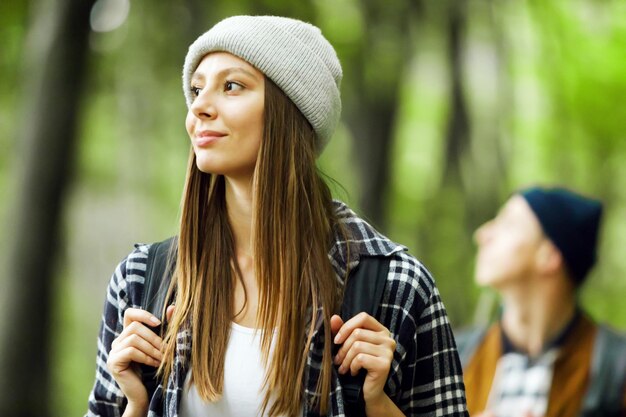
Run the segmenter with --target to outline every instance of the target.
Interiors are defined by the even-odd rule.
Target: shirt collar
[[[334,235],[334,241],[329,253],[329,258],[339,277],[344,277],[347,270],[351,270],[357,266],[362,256],[390,256],[395,253],[407,250],[405,246],[395,243],[377,231],[367,222],[359,217],[346,205],[342,201],[334,200],[333,202],[338,223]]]
[[[577,307],[572,318],[552,340],[545,344],[541,352],[544,353],[554,348],[560,348],[579,322],[581,317],[581,310]],[[526,355],[528,353],[520,351],[517,347],[516,348],[510,339],[506,334],[500,322],[499,326],[501,335],[503,354],[512,353],[518,353]]]

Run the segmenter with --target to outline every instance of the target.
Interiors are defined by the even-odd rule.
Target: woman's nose
[[[195,116],[202,119],[207,118],[214,118],[217,114],[212,98],[209,92],[201,90],[198,95],[194,100],[191,105],[191,110]]]

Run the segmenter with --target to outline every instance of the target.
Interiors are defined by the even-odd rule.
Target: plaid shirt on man
[[[389,273],[376,319],[390,330],[397,343],[385,391],[406,416],[467,416],[462,371],[453,336],[444,307],[432,277],[422,264],[406,252],[405,248],[392,242],[380,234],[341,202],[334,202],[337,215],[347,233],[347,243],[342,233],[336,233],[336,240],[328,256],[341,283],[347,271],[357,267],[361,255],[390,257]],[[149,245],[137,244],[133,252],[117,266],[109,284],[98,342],[96,381],[89,398],[88,417],[97,416],[118,417],[122,415],[127,401],[107,369],[106,364],[112,341],[123,331],[123,316],[127,308],[140,308]],[[174,370],[165,388],[159,384],[151,400],[148,417],[177,417],[191,351],[189,330],[179,332]],[[314,335],[308,359],[304,387],[303,416],[318,417],[319,413],[309,407],[315,399],[315,387],[321,364],[324,332],[318,329]],[[335,370],[333,370],[329,417],[345,417],[342,390]],[[349,259],[345,243],[350,244]]]

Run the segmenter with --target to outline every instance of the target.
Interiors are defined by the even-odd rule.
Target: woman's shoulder
[[[436,290],[433,276],[423,263],[410,253],[407,247],[393,241],[378,231],[368,222],[360,217],[343,202],[334,199],[335,212],[340,229],[336,234],[335,245],[330,253],[334,263],[345,262],[350,270],[355,267],[362,256],[383,257],[389,259],[389,271],[387,275],[387,287],[393,289],[394,293],[389,295],[398,300],[414,299],[416,294],[423,303],[419,304],[428,304],[431,297]]]
[[[333,202],[337,223],[337,227],[335,231],[335,244],[333,250],[348,263],[352,263],[362,256],[389,256],[396,252],[406,250],[404,246],[392,241],[377,230],[366,220],[358,215],[344,203],[335,199]]]
[[[149,251],[151,244],[141,243],[135,243],[133,246],[133,250],[120,262],[120,266],[123,270],[124,279],[128,282],[139,282],[143,284],[145,277],[146,268]]]
[[[390,257],[389,270],[387,277],[387,286],[391,288],[396,288],[397,293],[396,297],[404,300],[399,303],[404,305],[407,299],[413,299],[417,294],[423,305],[429,304],[431,297],[437,292],[433,276],[426,266],[418,259],[407,251],[405,250],[393,253]]]
[[[127,273],[131,276],[135,276],[138,278],[143,278],[145,275],[146,266],[149,252],[150,248],[153,244],[149,243],[135,243],[133,246],[133,250],[129,253],[125,259],[127,266]]]
[[[149,250],[151,244],[139,243],[135,243],[131,252],[121,260],[115,269],[110,281],[109,288],[111,295],[115,295],[117,299],[123,299],[131,306],[135,307],[140,306],[145,280],[146,268]]]

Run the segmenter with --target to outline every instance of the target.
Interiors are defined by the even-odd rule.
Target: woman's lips
[[[197,133],[194,142],[196,146],[201,147],[205,147],[213,143],[226,135],[225,133],[215,131],[205,130]]]

